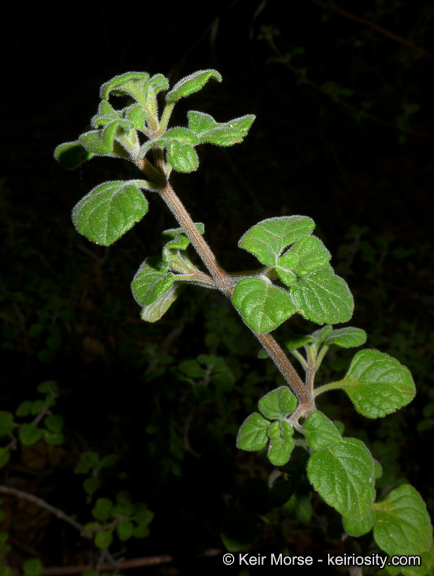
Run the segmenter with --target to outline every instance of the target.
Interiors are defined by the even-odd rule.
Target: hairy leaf
[[[291,297],[297,309],[306,318],[319,324],[328,323],[332,324],[346,322],[351,318],[354,307],[354,303],[353,298],[346,282],[341,278],[333,273],[332,267],[328,265],[323,268],[307,276],[299,278],[296,284],[291,287]]]
[[[243,278],[235,287],[232,297],[232,302],[239,312],[245,322],[254,332],[262,334],[269,332],[276,328],[292,315],[296,310],[289,295],[285,290],[274,285],[267,279],[252,278]]]
[[[315,225],[311,218],[303,216],[280,217],[267,219],[250,228],[241,238],[238,244],[239,246],[256,256],[261,263],[271,266],[276,266],[279,257],[281,253],[286,247],[300,239],[301,237],[310,235],[314,229]]]
[[[297,261],[292,271],[299,276],[305,276],[325,266],[330,261],[331,255],[324,245],[321,240],[314,236],[304,236],[297,241],[294,245],[283,257],[278,260],[278,265],[286,256],[287,258],[297,256]]]
[[[333,384],[333,388],[341,388],[348,394],[357,411],[369,418],[383,417],[408,404],[414,398],[416,391],[413,379],[409,370],[395,359],[376,350],[362,350],[355,355],[345,376],[342,380]]]
[[[167,154],[168,160],[174,169],[179,172],[188,173],[196,170],[199,165],[199,160],[196,152],[190,144],[176,140],[171,140],[168,145]]]
[[[376,514],[371,509],[367,516],[363,520],[359,521],[352,520],[344,517],[342,518],[343,522],[343,526],[345,530],[350,536],[359,537],[369,532],[372,528],[376,520]]]
[[[74,208],[72,214],[72,219],[78,231],[92,241],[108,247],[126,232],[148,212],[148,204],[139,187],[146,187],[146,181],[132,181],[117,181],[107,182],[96,187],[83,198]]]
[[[222,77],[217,71],[209,69],[210,70],[204,70],[198,71],[180,80],[166,96],[166,102],[175,102],[182,98],[200,90],[207,82],[211,78],[215,78],[218,82],[222,82]]]
[[[349,438],[343,438],[340,442],[333,444],[326,449],[314,452],[308,461],[307,472],[309,480],[316,490],[326,503],[333,507],[343,516],[353,520],[361,521],[368,515],[375,497],[374,482],[374,462],[371,454],[363,442],[357,439]]]
[[[248,417],[241,426],[237,438],[237,442],[236,444],[238,448],[247,451],[256,451],[260,450],[266,446],[268,442],[268,437],[267,432],[270,422],[264,418],[261,414],[255,412]]]
[[[334,424],[320,411],[316,411],[308,416],[302,427],[302,431],[305,436],[310,448],[317,451],[319,450],[323,450],[341,441],[342,438],[340,433]]]
[[[268,420],[284,420],[288,415],[294,411],[297,405],[297,399],[291,392],[287,386],[281,386],[262,397],[259,402],[258,405],[260,411]]]
[[[69,170],[73,170],[92,158],[94,154],[87,151],[85,147],[78,141],[68,142],[56,147],[54,154],[55,159],[59,162],[62,167]]]
[[[410,485],[404,484],[390,493],[384,501],[375,503],[374,509],[376,517],[376,522],[374,526],[374,537],[378,545],[390,555],[405,555],[418,554],[429,549],[432,542],[433,530],[428,512],[425,504],[419,493]]]
[[[330,334],[326,337],[325,344],[328,346],[334,344],[344,348],[358,347],[366,343],[367,337],[366,332],[360,329],[352,327],[347,327],[335,330],[332,330]]]

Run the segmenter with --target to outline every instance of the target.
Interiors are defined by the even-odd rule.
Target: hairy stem
[[[220,290],[226,297],[231,298],[234,288],[234,282],[230,275],[221,267],[207,243],[195,226],[191,217],[178,197],[168,182],[158,192],[186,234],[202,261],[214,280],[216,288]],[[309,414],[315,410],[315,405],[313,397],[308,391],[300,377],[283,351],[271,334],[258,334],[254,332],[255,336],[269,355],[300,403],[298,410],[299,414]],[[155,163],[159,170],[164,174],[164,165],[163,150],[156,148],[154,152]]]

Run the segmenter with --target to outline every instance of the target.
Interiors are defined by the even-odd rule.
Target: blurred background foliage
[[[99,1],[71,9],[66,18],[46,2],[47,20],[37,4],[12,17],[18,29],[8,48],[1,114],[0,255],[1,378],[0,409],[14,412],[23,400],[34,399],[39,382],[55,379],[62,391],[55,410],[64,417],[64,444],[19,446],[2,472],[2,483],[30,492],[86,522],[96,497],[112,497],[125,488],[155,512],[148,538],[113,548],[113,553],[130,557],[171,554],[172,563],[147,569],[149,574],[179,574],[193,561],[220,574],[221,560],[210,553],[225,546],[258,552],[279,551],[320,556],[325,549],[338,554],[346,550],[333,512],[308,493],[302,455],[296,456],[286,484],[269,489],[271,468],[262,458],[235,450],[236,431],[262,395],[281,381],[270,361],[258,360],[258,343],[219,294],[189,288],[158,324],[144,324],[128,287],[143,258],[159,253],[161,231],[175,224],[157,197],[150,196],[150,215],[110,249],[92,245],[76,233],[68,216],[83,194],[105,180],[135,177],[134,168],[114,160],[96,159],[71,174],[62,170],[51,157],[56,144],[76,138],[96,111],[99,85],[115,75],[130,70],[165,73],[172,83],[198,69],[215,68],[223,75],[223,84],[212,83],[177,106],[173,125],[186,125],[186,110],[199,109],[222,121],[252,112],[258,117],[243,145],[228,149],[200,147],[201,166],[195,175],[173,175],[173,184],[195,221],[204,221],[206,237],[223,266],[230,271],[252,267],[251,255],[235,248],[240,236],[257,221],[279,215],[306,214],[314,218],[318,233],[332,253],[337,273],[347,279],[357,306],[351,324],[368,331],[368,345],[394,356],[411,369],[419,392],[414,403],[383,421],[369,421],[355,414],[347,398],[337,392],[320,399],[318,407],[345,424],[347,434],[365,439],[385,468],[378,486],[380,495],[408,479],[434,509],[433,470],[429,460],[434,423],[433,352],[434,271],[432,217],[434,115],[431,102],[434,50],[434,3],[427,0],[320,1],[236,0],[208,2],[198,10],[194,2],[170,3],[165,9],[134,2],[120,14]],[[5,498],[3,527],[12,545],[6,561],[15,569],[31,556],[39,557],[46,566],[95,562],[100,554],[59,520],[24,502]],[[101,484],[91,493],[82,489],[83,477],[73,473],[84,452],[119,456],[101,475]],[[329,351],[317,383],[341,377],[352,353]],[[316,326],[298,319],[275,332],[282,341],[286,331],[311,332]]]

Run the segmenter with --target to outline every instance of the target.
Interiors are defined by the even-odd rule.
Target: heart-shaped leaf
[[[260,414],[256,412],[248,417],[241,426],[237,438],[237,442],[236,444],[238,448],[247,451],[259,451],[267,445],[269,438],[267,434],[267,431],[271,423]]]
[[[292,271],[299,276],[305,276],[325,266],[331,260],[331,255],[320,239],[314,236],[304,236],[297,241],[294,245],[283,257],[278,260],[278,265],[286,258],[297,256],[297,261]]]
[[[99,185],[86,195],[74,208],[72,214],[72,219],[78,231],[92,241],[105,246],[111,245],[126,232],[148,212],[148,204],[139,187],[146,187],[146,181],[112,181]]]
[[[294,411],[297,405],[297,398],[292,394],[287,386],[281,386],[262,397],[258,403],[258,407],[261,413],[269,420],[284,420],[288,415]]]
[[[270,438],[269,448],[267,454],[269,461],[276,466],[284,466],[288,461],[295,444],[295,443],[292,437],[293,433],[292,427],[286,421],[282,421],[278,422],[271,424],[268,430],[268,435]]]
[[[395,359],[376,350],[362,350],[355,355],[345,376],[341,381],[332,384],[330,388],[341,388],[348,394],[357,411],[369,418],[383,417],[408,404],[414,398],[416,391],[413,379],[409,370]]]
[[[269,332],[276,328],[293,314],[295,313],[296,309],[289,295],[285,290],[274,285],[267,279],[253,278],[244,278],[238,282],[232,295],[232,302],[242,317],[244,321],[254,332],[262,334]]]
[[[278,258],[283,250],[288,246],[303,237],[311,234],[315,226],[314,222],[311,218],[303,216],[280,217],[267,219],[250,228],[241,238],[238,245],[256,256],[261,263],[271,266],[276,266]]]
[[[346,282],[341,278],[333,273],[332,267],[328,265],[323,268],[307,276],[299,278],[296,284],[291,287],[291,297],[297,309],[306,318],[320,324],[328,323],[332,324],[346,322],[351,318],[354,307],[354,303],[353,298]]]
[[[308,461],[307,472],[309,480],[316,490],[326,503],[335,508],[341,515],[353,520],[361,521],[368,515],[375,497],[374,482],[374,462],[371,454],[363,442],[357,439],[349,438],[343,438],[340,442],[333,444],[326,449],[314,452]]]
[[[424,502],[419,493],[410,485],[404,484],[390,493],[384,501],[375,503],[374,510],[376,517],[376,522],[374,526],[374,538],[378,545],[390,555],[407,555],[418,554],[429,549],[432,543],[433,531],[429,515]]]

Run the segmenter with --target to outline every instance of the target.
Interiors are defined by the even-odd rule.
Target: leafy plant
[[[110,246],[146,215],[149,205],[146,195],[159,194],[180,226],[162,232],[162,255],[145,258],[130,285],[144,321],[155,322],[162,317],[187,285],[195,285],[219,291],[230,300],[247,327],[253,332],[261,346],[260,356],[272,360],[286,383],[269,392],[258,401],[258,410],[246,418],[238,433],[237,447],[246,451],[266,451],[268,460],[285,476],[291,469],[291,457],[297,445],[307,453],[307,478],[319,496],[342,516],[343,527],[347,534],[358,537],[371,531],[378,546],[389,555],[420,554],[431,547],[432,527],[423,499],[411,485],[401,485],[380,501],[376,500],[375,482],[381,475],[381,467],[361,440],[343,436],[343,425],[332,421],[316,407],[316,397],[330,390],[340,389],[345,391],[359,413],[371,419],[383,417],[408,404],[415,395],[415,387],[410,371],[397,360],[376,350],[365,349],[355,355],[342,380],[315,387],[315,377],[330,347],[351,348],[364,345],[367,338],[365,331],[354,327],[334,328],[334,324],[347,323],[353,314],[353,298],[347,283],[333,271],[330,253],[319,238],[313,235],[315,224],[308,216],[285,216],[267,219],[250,228],[237,244],[258,260],[258,268],[252,271],[229,273],[222,268],[204,238],[204,225],[193,221],[169,182],[172,170],[188,174],[200,166],[196,147],[208,143],[226,147],[243,141],[255,118],[252,114],[221,123],[206,113],[188,111],[188,127],[169,128],[169,121],[175,105],[180,99],[198,91],[211,79],[222,81],[216,70],[202,70],[182,79],[169,90],[169,82],[163,75],[131,72],[117,76],[101,86],[99,111],[91,120],[92,130],[56,148],[55,157],[65,168],[74,169],[97,155],[130,160],[139,170],[143,177],[126,181],[115,180],[95,186],[74,208],[72,218],[78,231],[92,241],[105,246]],[[271,332],[295,314],[323,326],[309,335],[287,337],[284,346],[300,363],[306,376],[302,379]],[[216,380],[227,368],[221,358],[204,356],[180,364],[179,371],[184,379],[202,378],[207,370]],[[93,514],[108,519],[112,514],[112,502],[101,498]],[[204,269],[194,263],[188,252],[191,243],[199,257]],[[211,391],[195,387],[198,399],[205,402]],[[158,96],[167,89],[163,111],[159,115]],[[114,108],[114,97],[123,97],[124,108]],[[299,514],[306,509],[304,497]],[[329,95],[336,97],[336,88]]]

